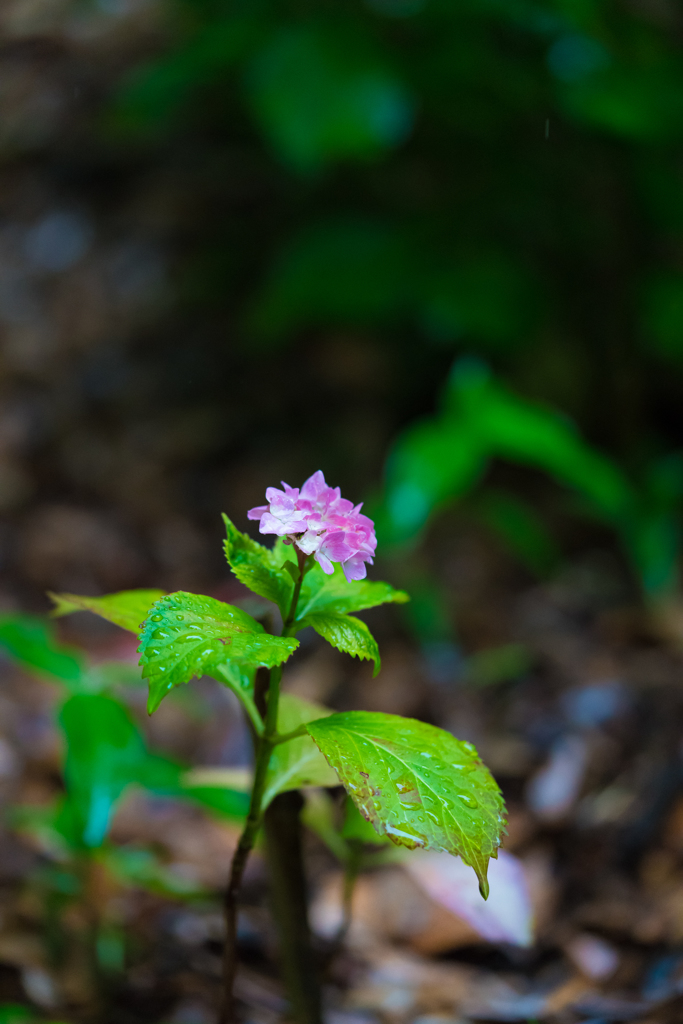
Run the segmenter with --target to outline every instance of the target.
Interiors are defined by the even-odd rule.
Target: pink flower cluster
[[[317,471],[299,489],[282,482],[283,490],[271,487],[266,490],[267,505],[254,508],[247,513],[249,519],[260,521],[260,533],[284,536],[287,542],[292,542],[307,555],[313,554],[325,573],[330,574],[334,572],[333,562],[340,562],[347,581],[364,579],[367,574],[366,563],[372,564],[376,546],[376,540],[373,521],[360,512],[362,505],[353,506],[352,502],[342,498],[339,489],[328,486],[321,471]]]

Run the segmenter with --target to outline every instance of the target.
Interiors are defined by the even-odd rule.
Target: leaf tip
[[[150,691],[147,703],[147,714],[150,716],[158,709],[163,698],[164,694],[159,695],[157,694],[152,694],[151,689]]]

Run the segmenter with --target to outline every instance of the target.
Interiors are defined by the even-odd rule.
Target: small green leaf
[[[307,789],[304,794],[304,804],[300,816],[301,822],[308,828],[317,835],[339,861],[344,864],[349,858],[349,847],[342,837],[338,828],[335,802],[327,791],[319,789]]]
[[[87,848],[99,847],[106,837],[115,803],[127,786],[143,774],[148,756],[142,736],[127,710],[118,702],[104,695],[80,694],[70,698],[62,707],[59,719],[66,738],[67,748],[64,771],[67,790],[78,824],[79,839]]]
[[[52,617],[59,617],[83,610],[90,611],[122,628],[138,634],[142,623],[145,619],[149,610],[154,603],[164,596],[165,591],[156,589],[140,589],[120,592],[100,597],[93,597],[66,593],[56,594],[48,591],[48,595],[56,604],[51,613]]]
[[[304,735],[275,746],[271,756],[262,806],[265,810],[276,794],[306,786],[319,786],[328,787],[340,785],[336,772],[332,769],[309,736]],[[333,714],[330,710],[319,705],[305,701],[291,694],[281,694],[278,710],[278,731],[283,734],[293,731],[301,725],[323,716]]]
[[[294,584],[288,573],[283,573],[282,568],[288,548],[283,544],[278,542],[272,550],[265,547],[237,529],[224,513],[223,518],[226,526],[227,536],[224,546],[226,558],[235,576],[246,586],[254,592],[278,605],[283,616],[287,614],[291,602]]]
[[[57,642],[49,625],[41,619],[28,616],[13,615],[0,617],[0,646],[21,668],[54,677],[75,688],[82,678],[84,667],[81,659],[76,651],[61,645]]]
[[[242,822],[248,814],[250,802],[250,794],[230,789],[211,786],[201,787],[197,786],[187,789],[184,795],[204,808],[225,817]]]
[[[113,875],[126,886],[140,888],[167,896],[197,896],[202,892],[198,883],[164,865],[151,851],[130,846],[116,846],[112,844],[105,847],[99,855],[102,861]]]
[[[287,571],[291,577],[295,584],[298,582],[300,575],[300,571],[298,567],[293,561],[287,560],[282,567],[282,569]]]
[[[225,682],[225,676],[221,670],[227,663],[237,660],[245,665],[273,667],[284,662],[298,645],[298,641],[290,638],[275,637],[265,632],[262,626],[244,611],[210,597],[180,591],[164,597],[153,606],[140,637],[142,675],[149,680],[148,712],[156,710],[164,696],[175,686],[186,683],[195,676],[220,673],[219,678]]]
[[[411,600],[406,592],[394,589],[389,583],[367,580],[347,582],[340,564],[336,566],[334,574],[327,576],[317,564],[306,576],[303,583],[298,604],[297,619],[301,619],[313,612],[320,612],[342,614],[363,610],[388,602],[403,603]]]
[[[381,661],[378,646],[366,624],[356,617],[348,615],[331,613],[314,613],[307,616],[300,624],[299,629],[310,625],[325,639],[333,646],[341,651],[360,658],[374,661],[375,666],[373,676],[377,675],[381,666]]]
[[[476,871],[483,897],[488,896],[487,869],[489,858],[496,857],[505,823],[503,801],[498,787],[471,744],[457,740],[450,733],[414,719],[374,712],[353,711],[334,715],[309,723],[308,731],[334,768],[362,814],[371,822],[380,835],[386,834],[396,845],[444,850],[460,857]]]

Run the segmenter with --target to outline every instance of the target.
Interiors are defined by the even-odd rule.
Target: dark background
[[[97,592],[144,584],[193,589],[218,585],[222,575],[219,510],[246,526],[245,509],[261,501],[264,487],[283,478],[295,485],[318,467],[356,501],[376,490],[390,442],[402,426],[431,411],[455,356],[478,353],[521,395],[547,402],[575,419],[586,437],[633,474],[650,458],[680,446],[683,351],[683,69],[680,9],[668,2],[469,3],[434,0],[267,3],[7,0],[2,13],[0,232],[2,586],[5,604],[40,610],[44,588]],[[563,542],[580,549],[586,538],[569,531]]]

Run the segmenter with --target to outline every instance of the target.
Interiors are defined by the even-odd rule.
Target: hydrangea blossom
[[[366,563],[373,564],[376,542],[373,520],[361,513],[362,503],[354,506],[352,502],[341,497],[340,488],[332,488],[327,485],[322,471],[317,471],[299,489],[282,482],[282,490],[272,487],[266,490],[267,505],[254,508],[247,513],[249,519],[260,521],[260,533],[283,536],[286,542],[295,544],[305,554],[314,556],[325,573],[330,574],[334,571],[333,562],[341,563],[347,581],[364,579],[367,574]]]

